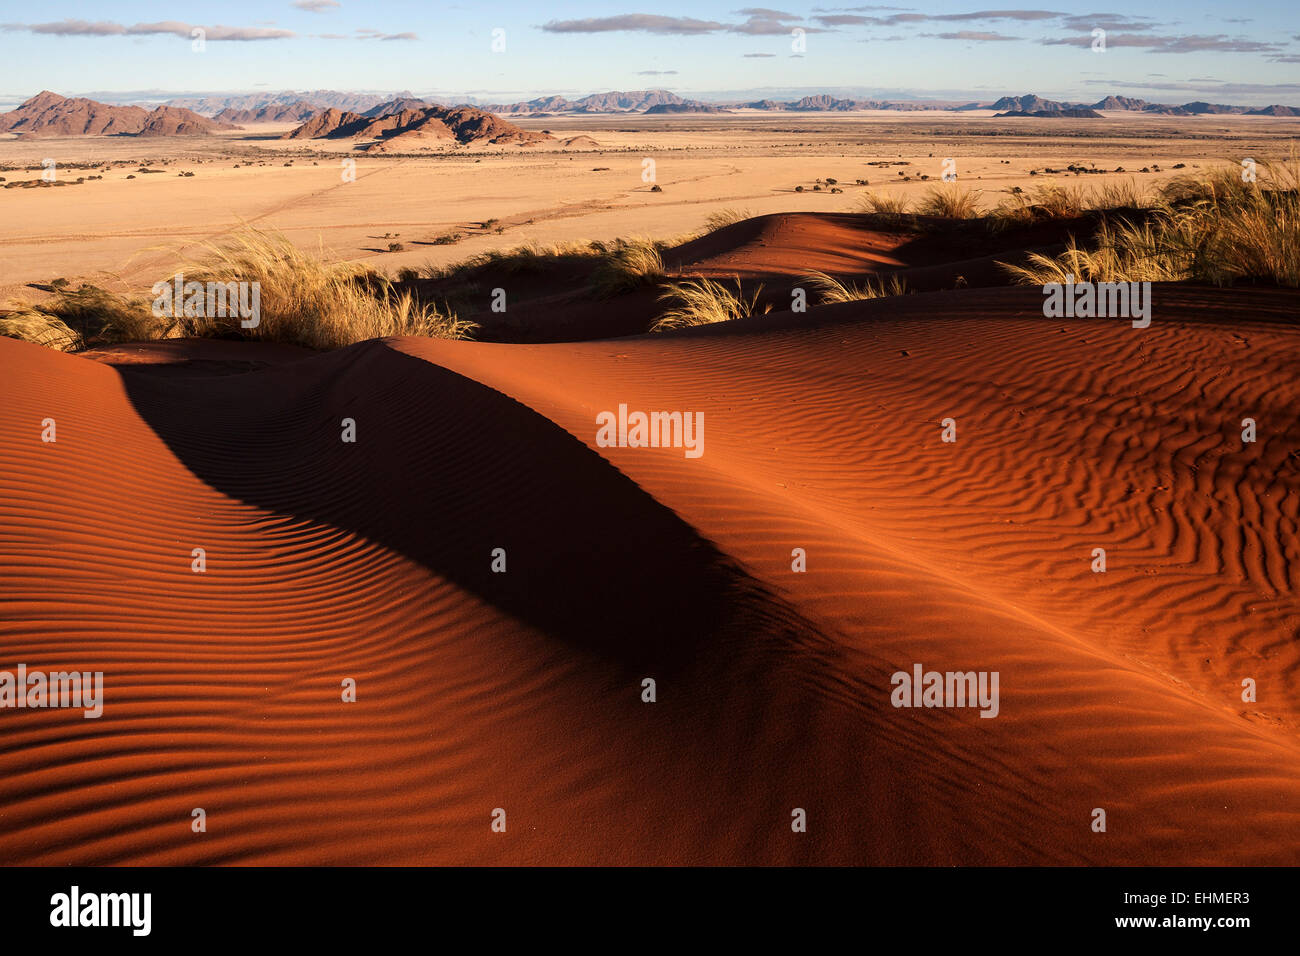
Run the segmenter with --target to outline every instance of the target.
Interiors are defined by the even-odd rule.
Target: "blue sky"
[[[614,89],[668,88],[684,95],[825,90],[866,95],[973,99],[1024,91],[1073,100],[1094,100],[1113,92],[1169,103],[1201,99],[1229,103],[1300,105],[1300,14],[1282,0],[1112,4],[991,9],[976,3],[844,3],[760,8],[698,0],[671,5],[630,0],[591,2],[361,2],[357,0],[226,0],[220,3],[80,2],[6,3],[0,3],[1,101],[13,102],[46,88],[62,93],[159,91],[204,92],[329,89],[365,91],[411,90],[419,95],[469,94],[483,100],[514,100],[547,93],[576,94]],[[205,52],[191,50],[190,29],[198,25],[208,32]],[[1091,50],[1093,28],[1108,30],[1105,53]],[[792,29],[803,28],[807,48],[799,55],[792,49]],[[505,51],[492,51],[493,29],[504,30]]]

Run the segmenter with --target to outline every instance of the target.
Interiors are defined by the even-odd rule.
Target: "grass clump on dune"
[[[92,345],[167,338],[176,335],[173,322],[159,320],[153,316],[148,299],[117,294],[95,285],[83,285],[77,289],[57,289],[53,298],[38,305],[23,303],[11,309],[0,310],[0,335],[20,339],[66,352],[80,351]]]
[[[1020,284],[1039,285],[1080,281],[1101,282],[1142,281],[1174,281],[1190,277],[1190,259],[1186,254],[1182,243],[1171,242],[1167,231],[1151,223],[1133,223],[1121,220],[1117,223],[1101,222],[1092,247],[1080,247],[1072,236],[1065,252],[1055,257],[1035,253],[1030,255],[1026,264],[1021,266],[1002,263],[1002,267]]]
[[[618,240],[603,251],[602,259],[591,276],[591,287],[593,292],[602,297],[609,297],[632,291],[638,288],[657,284],[666,278],[667,271],[662,258],[662,251],[667,244],[646,238],[635,238],[627,240]]]
[[[869,279],[861,286],[854,283],[842,282],[825,273],[813,272],[801,279],[804,284],[812,287],[818,293],[819,304],[832,304],[855,301],[860,301],[906,294],[906,281],[896,275],[882,276],[877,279]]]
[[[378,337],[407,335],[463,339],[476,325],[415,299],[410,292],[399,292],[390,279],[362,265],[332,262],[297,248],[283,236],[248,229],[223,241],[202,246],[199,256],[161,281],[169,286],[177,274],[187,283],[226,285],[244,283],[257,290],[258,324],[245,328],[240,314],[231,308],[221,317],[205,307],[199,315],[156,314],[151,298],[114,293],[92,285],[73,291],[59,290],[51,300],[0,313],[0,333],[68,351],[129,341],[152,341],[186,336],[253,339],[320,349],[337,348]]]
[[[18,339],[60,351],[71,352],[78,351],[85,347],[85,341],[80,332],[68,325],[53,312],[41,312],[29,306],[21,306],[17,308],[0,311],[0,336]]]
[[[1138,184],[1135,179],[1130,178],[1121,182],[1107,183],[1101,186],[1093,199],[1089,201],[1088,208],[1095,210],[1143,210],[1151,204],[1151,197],[1146,188]]]
[[[1033,255],[1024,266],[1001,264],[1018,283],[1034,285],[1064,281],[1067,276],[1090,281],[1164,281],[1197,280],[1226,286],[1240,280],[1266,281],[1293,288],[1300,287],[1300,165],[1294,156],[1285,163],[1260,163],[1257,181],[1245,181],[1236,167],[1221,168],[1199,176],[1182,176],[1168,182],[1143,216],[1103,220],[1090,246],[1082,247],[1073,239],[1065,252],[1056,257]]]
[[[905,195],[900,194],[894,195],[881,193],[874,191],[869,191],[858,198],[856,205],[859,211],[874,214],[893,216],[900,216],[908,212],[909,200]]]
[[[1073,219],[1081,217],[1088,207],[1088,196],[1086,190],[1079,186],[1041,185],[1034,190],[1032,205],[1047,219]]]
[[[508,274],[540,274],[558,265],[598,258],[608,253],[606,245],[598,241],[576,241],[545,244],[530,241],[521,245],[506,249],[495,249],[480,253],[446,266],[431,266],[426,269],[427,278],[437,280],[466,277],[475,272],[491,269]]]
[[[260,284],[260,322],[255,328],[243,329],[238,315],[222,318],[183,318],[182,334],[206,337],[239,337],[298,345],[316,349],[332,349],[375,338],[406,335],[463,339],[474,325],[427,303],[418,303],[410,292],[398,292],[387,277],[358,264],[327,262],[322,256],[301,251],[284,237],[253,230],[236,235],[226,242],[206,245],[203,257],[182,270],[187,282],[256,282]]]
[[[978,213],[978,194],[953,183],[931,187],[918,203],[917,212],[922,215],[954,219],[968,219],[976,217]]]
[[[707,278],[698,278],[668,285],[660,301],[672,304],[651,328],[655,332],[728,321],[759,314],[758,302],[762,292],[761,285],[746,299],[739,279],[734,280],[736,287],[734,292],[721,283]],[[770,304],[761,310],[763,314],[770,312]]]
[[[1096,191],[1077,186],[1039,185],[1028,191],[1017,188],[993,210],[990,217],[993,225],[1003,229],[1011,226],[1028,225],[1041,221],[1084,218],[1089,212],[1121,210],[1139,211],[1146,208],[1150,202],[1148,195],[1133,179],[1122,182],[1108,183]]]
[[[725,208],[709,214],[706,219],[705,234],[713,232],[732,224],[746,220],[753,217],[753,212],[748,209]]]

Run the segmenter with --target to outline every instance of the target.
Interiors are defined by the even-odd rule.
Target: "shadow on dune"
[[[413,560],[532,627],[620,663],[670,671],[691,661],[723,633],[773,636],[791,628],[808,634],[807,625],[666,507],[573,436],[526,406],[482,384],[378,342],[371,342],[254,373],[203,377],[153,374],[147,368],[118,367],[132,405],[194,475],[224,494],[260,508],[352,531]],[[507,573],[491,571],[494,548],[506,549]],[[356,443],[341,441],[343,418],[356,422]]]

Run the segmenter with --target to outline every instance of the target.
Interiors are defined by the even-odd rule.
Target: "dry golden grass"
[[[182,270],[187,281],[260,283],[260,322],[255,328],[243,329],[239,317],[183,319],[183,334],[211,337],[235,336],[299,345],[316,349],[333,349],[374,338],[409,335],[445,338],[464,338],[474,325],[416,300],[410,292],[398,292],[387,278],[360,265],[328,262],[323,256],[302,252],[284,237],[249,229],[221,243],[207,244],[203,257]]]
[[[670,284],[660,299],[673,306],[662,314],[651,330],[657,332],[686,327],[723,322],[758,314],[758,302],[762,292],[761,284],[746,298],[738,278],[734,292],[721,283],[707,278],[698,278]],[[771,310],[769,305],[761,311],[765,314]]]
[[[178,334],[173,321],[154,318],[147,299],[116,294],[95,285],[83,285],[77,289],[58,289],[52,299],[39,305],[24,303],[0,312],[0,335],[17,338],[63,351],[79,351],[93,344],[107,344],[172,337]]]
[[[906,281],[896,275],[882,276],[875,280],[869,279],[862,285],[842,282],[823,272],[812,272],[802,278],[802,283],[813,288],[817,295],[820,304],[831,304],[854,301],[859,301],[906,294]]]
[[[900,216],[908,212],[909,204],[908,197],[902,194],[887,194],[874,191],[869,191],[858,197],[855,205],[858,211],[875,214],[891,216]]]
[[[749,209],[726,208],[712,213],[706,218],[705,230],[702,234],[710,233],[727,226],[753,217],[753,212]]]
[[[1038,285],[1079,281],[1102,282],[1141,281],[1174,281],[1190,277],[1188,256],[1183,255],[1179,246],[1168,241],[1169,237],[1164,230],[1150,223],[1137,224],[1121,221],[1114,224],[1105,221],[1100,225],[1093,248],[1081,248],[1072,236],[1066,251],[1057,257],[1031,254],[1026,265],[1019,266],[1002,263],[1002,267],[1020,284]]]
[[[1173,281],[1193,279],[1227,285],[1240,280],[1266,281],[1289,287],[1300,287],[1300,165],[1294,156],[1287,162],[1258,164],[1258,181],[1246,181],[1236,167],[1220,168],[1200,175],[1180,177],[1167,185],[1144,218],[1121,218],[1113,222],[1103,221],[1090,247],[1082,248],[1073,239],[1064,253],[1056,257],[1033,255],[1025,266],[1002,265],[1017,282],[1036,285],[1063,281],[1069,276],[1088,281]]]
[[[575,241],[544,244],[531,241],[516,247],[487,251],[445,266],[428,266],[425,270],[425,277],[436,280],[464,277],[475,272],[490,269],[506,273],[541,273],[559,264],[581,260],[591,260],[607,254],[607,245],[597,241]]]
[[[1141,211],[1151,204],[1150,196],[1134,179],[1122,182],[1108,183],[1096,190],[1079,186],[1039,185],[1028,191],[1020,189],[1013,190],[990,214],[990,224],[999,230],[1018,225],[1028,225],[1038,221],[1082,218],[1090,212],[1123,210],[1128,211]]]
[[[1141,210],[1151,205],[1151,196],[1147,188],[1141,185],[1132,177],[1122,182],[1114,182],[1103,185],[1089,202],[1089,208],[1095,210]]]
[[[955,219],[968,219],[978,216],[978,193],[953,183],[930,187],[918,203],[917,212],[922,215]]]
[[[609,297],[658,283],[666,277],[667,273],[661,254],[666,244],[646,238],[638,237],[627,240],[619,240],[606,250],[591,279],[591,288],[598,296]]]
[[[61,351],[70,352],[78,351],[85,347],[84,336],[53,313],[39,311],[29,306],[21,306],[0,311],[0,336],[18,339]]]
[[[1036,218],[1035,208],[1031,198],[1031,194],[1018,187],[1008,191],[1008,195],[991,211],[988,221],[991,228],[999,231],[1015,226],[1032,224]]]
[[[1041,211],[1043,216],[1049,219],[1072,219],[1081,217],[1088,207],[1088,191],[1078,186],[1042,185],[1035,188],[1033,204]]]
[[[448,338],[464,338],[476,326],[398,291],[388,278],[358,265],[331,262],[298,249],[284,237],[249,228],[223,241],[202,246],[200,256],[176,270],[187,283],[256,283],[259,290],[259,322],[246,329],[239,313],[188,315],[157,314],[148,300],[110,292],[94,286],[59,293],[49,302],[0,314],[0,333],[68,350],[127,341],[147,341],[187,336],[255,339],[319,349],[332,349],[379,337],[409,335]]]

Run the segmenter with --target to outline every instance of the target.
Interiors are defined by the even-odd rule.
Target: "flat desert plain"
[[[1285,156],[1300,129],[1294,120],[1214,117],[1088,121],[859,115],[599,117],[521,122],[600,144],[583,150],[377,157],[244,132],[196,141],[64,140],[0,143],[9,178],[14,165],[111,161],[102,181],[0,192],[5,289],[107,271],[137,289],[167,275],[175,252],[249,223],[393,272],[521,244],[642,235],[666,239],[675,274],[762,281],[768,310],[734,321],[647,335],[654,289],[592,301],[573,262],[526,274],[484,274],[481,295],[506,288],[512,325],[486,326],[499,341],[385,337],[322,353],[268,342],[174,339],[66,353],[0,338],[0,634],[9,660],[42,670],[103,671],[103,712],[8,710],[0,760],[0,861],[54,864],[1294,864],[1300,861],[1300,340],[1297,291],[1272,284],[1154,283],[1149,327],[1120,318],[1045,318],[1041,288],[992,283],[995,245],[896,234],[853,210],[864,189],[920,194],[942,176],[945,158],[987,208],[1016,186],[1129,179],[1154,186],[1179,171]],[[979,706],[900,706],[898,677],[919,671],[997,676],[998,697]],[[812,269],[864,280],[906,270],[911,293],[791,309],[790,293]],[[609,441],[601,420],[658,411],[690,416],[700,451]],[[1053,224],[1002,241],[1060,249],[1066,237]],[[709,214],[731,207],[751,216],[699,236]],[[1124,174],[1043,173],[1092,163]]]
[[[513,119],[526,130],[549,130],[559,140],[587,136],[596,143],[567,150],[476,147],[449,155],[373,155],[358,151],[352,140],[281,140],[291,125],[257,127],[212,136],[139,139],[132,137],[0,138],[0,174],[11,180],[39,178],[42,161],[52,159],[62,180],[95,173],[105,178],[65,188],[0,190],[0,300],[33,295],[26,282],[115,276],[129,288],[165,277],[189,244],[215,240],[244,224],[279,231],[301,246],[342,259],[367,261],[384,270],[446,265],[479,253],[523,244],[643,236],[665,240],[699,231],[710,213],[729,208],[753,213],[853,211],[866,189],[919,197],[944,176],[944,159],[954,159],[958,184],[980,190],[983,206],[995,206],[1012,188],[1054,183],[1095,187],[1132,179],[1145,188],[1205,165],[1284,157],[1300,136],[1300,119],[1228,116],[1134,118],[1120,112],[1099,120],[994,118],[988,110],[960,115],[896,112],[674,116],[618,115]],[[1126,173],[1076,176],[1063,170],[1073,163]],[[835,179],[842,193],[813,190],[818,180]],[[342,162],[355,160],[355,181],[344,181]],[[452,245],[433,244],[450,233],[464,237]],[[645,179],[645,160],[654,160],[653,183]],[[406,248],[388,253],[393,240]],[[104,162],[108,169],[78,168]]]

